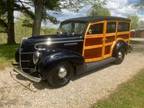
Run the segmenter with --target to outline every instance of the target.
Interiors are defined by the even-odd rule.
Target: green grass
[[[0,47],[0,69],[4,69],[6,66],[10,66],[12,61],[14,61],[14,57],[15,53],[16,50],[19,45],[13,45],[1,44]]]
[[[99,101],[96,104],[95,103],[93,108],[144,108],[144,69],[140,71],[136,76],[126,83],[121,85],[116,89],[114,93],[112,93],[109,97]]]

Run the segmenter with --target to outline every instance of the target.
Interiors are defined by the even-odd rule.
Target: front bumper
[[[41,82],[42,78],[40,77],[35,77],[26,73],[22,71],[20,67],[16,64],[13,64],[14,68],[13,71],[18,73],[25,77],[26,78],[34,82]]]

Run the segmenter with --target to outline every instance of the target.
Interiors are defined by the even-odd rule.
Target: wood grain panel
[[[101,48],[97,48],[85,50],[85,51],[84,55],[85,59],[89,59],[101,57],[102,53],[102,46]]]
[[[97,45],[101,45],[103,43],[102,38],[88,38],[87,40],[86,38],[85,46]]]

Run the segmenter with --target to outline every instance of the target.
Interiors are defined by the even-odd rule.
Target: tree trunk
[[[7,40],[7,44],[15,44],[16,42],[15,41],[15,37],[14,24],[14,0],[7,0],[7,4],[8,18],[8,24],[7,33],[8,37]]]
[[[44,4],[44,0],[36,0],[34,1],[35,9],[35,17],[33,22],[32,35],[33,36],[35,36],[40,35],[41,25],[43,12],[44,6],[43,2]]]

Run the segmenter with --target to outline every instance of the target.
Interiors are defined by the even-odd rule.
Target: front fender
[[[77,65],[82,64],[84,63],[84,59],[80,54],[70,51],[61,51],[57,52],[51,54],[47,54],[43,55],[43,58],[42,56],[38,64],[39,71],[48,70],[46,69],[50,70],[56,63],[66,61],[72,63],[73,65]]]

